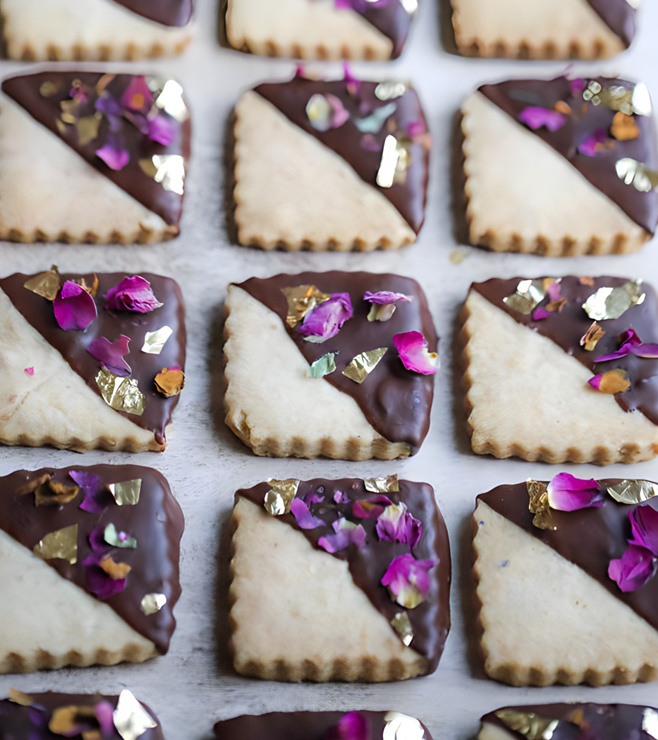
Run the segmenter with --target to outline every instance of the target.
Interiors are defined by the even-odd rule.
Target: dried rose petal
[[[323,132],[343,126],[349,118],[349,114],[342,102],[337,96],[330,94],[314,94],[310,98],[306,107],[307,116],[312,127],[318,131]]]
[[[431,583],[429,572],[437,564],[432,560],[416,560],[412,554],[406,553],[393,559],[381,580],[382,585],[387,587],[394,601],[404,607],[411,609],[416,607],[426,599]]]
[[[608,137],[605,129],[598,129],[585,139],[578,145],[578,151],[579,153],[589,157],[593,157],[606,151],[607,147],[605,145]]]
[[[595,321],[590,326],[585,334],[580,340],[580,345],[587,351],[593,351],[600,340],[606,333],[599,324]]]
[[[584,91],[586,87],[585,80],[581,78],[576,78],[570,81],[571,93],[573,97],[578,97]]]
[[[153,96],[143,75],[136,75],[131,80],[124,92],[121,98],[121,106],[129,110],[138,112],[147,113],[151,108],[153,104]]]
[[[317,492],[312,492],[303,496],[303,500],[309,508],[312,504],[321,503],[324,501],[325,497]]]
[[[318,541],[318,545],[330,553],[334,553],[347,547],[353,544],[360,548],[364,546],[366,541],[366,532],[361,523],[357,525],[344,518],[340,518],[332,524],[335,534],[321,537]]]
[[[176,127],[173,121],[163,115],[159,115],[148,123],[148,138],[165,146],[172,144],[176,137]]]
[[[34,367],[28,367],[24,369],[25,374],[32,376],[34,375]]]
[[[120,311],[131,311],[141,313],[148,313],[164,305],[158,302],[152,291],[150,283],[141,276],[130,276],[121,280],[119,284],[109,290],[105,295],[106,303],[105,309]]]
[[[370,732],[369,722],[366,716],[360,712],[356,711],[351,711],[341,717],[337,724],[330,728],[324,736],[322,740],[367,740],[371,737]]]
[[[86,569],[86,589],[100,600],[106,600],[126,589],[127,579],[114,579],[96,564],[94,556],[90,556],[82,562],[82,566]]]
[[[596,375],[588,381],[589,385],[598,391],[607,394],[614,394],[627,391],[630,387],[630,381],[627,372],[619,368]]]
[[[113,718],[114,709],[110,703],[106,701],[102,701],[95,705],[95,711],[102,737],[109,736],[115,731],[115,726]]]
[[[347,504],[351,502],[351,500],[344,491],[339,490],[335,492],[333,498],[334,502],[338,504]]]
[[[622,336],[620,348],[615,352],[596,358],[595,362],[605,362],[621,358],[629,354],[633,354],[640,357],[647,358],[658,358],[658,344],[644,344],[636,333],[634,329],[628,329]]]
[[[366,291],[363,297],[364,301],[380,305],[384,305],[393,304],[397,302],[411,302],[413,298],[405,294],[386,291],[381,291],[373,293],[369,291]]]
[[[101,498],[102,490],[100,476],[86,471],[70,471],[69,475],[83,491],[84,497],[79,508],[90,513],[100,513],[107,508],[107,504],[102,503]]]
[[[120,377],[128,377],[131,373],[131,368],[124,359],[125,355],[130,354],[129,345],[130,339],[124,335],[120,335],[118,339],[113,342],[104,337],[99,337],[93,340],[87,348],[87,352],[101,362],[101,365]]]
[[[392,505],[393,503],[386,495],[377,495],[366,499],[358,500],[353,503],[352,512],[353,516],[360,519],[371,519],[375,520],[379,518],[383,512],[385,507]]]
[[[96,155],[105,162],[106,165],[115,171],[119,171],[125,168],[129,162],[130,158],[128,151],[112,144],[108,142],[103,146],[96,150]]]
[[[651,505],[642,505],[629,512],[629,519],[631,523],[632,539],[629,541],[631,545],[636,545],[647,549],[658,557],[658,512]]]
[[[329,299],[316,306],[304,316],[303,323],[298,328],[299,333],[308,341],[315,343],[322,343],[338,334],[344,323],[352,317],[353,313],[350,297],[348,293],[337,293],[331,295]]]
[[[317,528],[326,525],[323,520],[312,515],[308,506],[301,498],[294,498],[291,503],[290,508],[290,512],[294,517],[298,526],[302,529],[308,530]]]
[[[438,354],[433,352],[431,353],[427,350],[428,343],[423,334],[417,331],[411,331],[393,335],[393,343],[398,351],[402,363],[406,369],[420,374],[429,375],[437,373],[439,363]]]
[[[83,331],[97,318],[97,309],[94,299],[82,287],[71,281],[66,281],[58,292],[53,304],[55,318],[61,329]]]
[[[549,483],[547,489],[549,505],[552,509],[562,511],[573,511],[591,507],[600,508],[606,503],[603,492],[597,481],[593,479],[579,479],[568,473],[559,473]]]
[[[658,561],[651,551],[645,548],[630,544],[621,558],[611,560],[608,569],[608,577],[617,583],[621,591],[626,593],[636,591],[644,585],[655,575],[658,568]]]
[[[545,127],[551,132],[555,132],[564,126],[567,120],[566,116],[554,110],[536,106],[529,106],[523,110],[519,116],[519,120],[530,128],[534,130]]]
[[[422,536],[422,523],[410,514],[405,504],[401,503],[387,506],[377,520],[376,527],[376,531],[380,540],[409,545],[412,549],[416,547]]]

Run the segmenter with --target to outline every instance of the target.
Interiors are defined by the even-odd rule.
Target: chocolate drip
[[[658,614],[656,607],[658,600],[658,578],[652,578],[642,587],[635,591],[624,593],[608,575],[608,567],[611,560],[621,558],[631,538],[631,527],[628,515],[635,507],[619,503],[606,494],[604,507],[590,508],[569,512],[550,510],[556,530],[536,528],[533,524],[533,515],[529,510],[529,497],[526,482],[521,484],[500,486],[477,498],[505,518],[548,546],[596,580],[612,595],[625,604],[651,625],[654,629],[658,629]],[[619,479],[605,479],[598,481],[603,487],[619,483]],[[652,502],[643,505],[656,507]]]
[[[116,709],[119,697],[96,694],[70,694],[48,692],[28,694],[35,703],[30,707],[23,706],[9,700],[0,700],[0,740],[61,740],[62,735],[51,733],[46,726],[57,708],[72,706],[94,707],[103,702],[109,703]],[[159,725],[155,728],[149,729],[140,736],[140,740],[165,740]],[[103,733],[103,740],[123,740],[115,728],[110,734]],[[141,704],[156,722],[157,718],[147,705]],[[83,740],[82,734],[68,736],[73,740]]]
[[[182,27],[188,24],[191,20],[194,10],[194,0],[115,0],[113,1],[123,6],[131,11],[148,19],[167,26],[178,27]]]
[[[166,654],[176,623],[172,612],[181,594],[179,579],[179,545],[184,527],[183,514],[164,477],[152,468],[128,465],[99,465],[88,467],[79,466],[62,469],[45,468],[35,471],[18,471],[0,478],[0,528],[30,551],[49,533],[78,524],[78,558],[74,566],[62,558],[45,561],[63,577],[86,591],[86,570],[81,564],[92,552],[88,537],[93,529],[104,528],[111,523],[137,540],[137,549],[122,548],[113,552],[115,560],[132,566],[125,589],[105,602],[133,629],[155,644],[160,654]],[[106,508],[100,513],[90,513],[79,508],[84,496],[81,490],[74,500],[63,506],[44,505],[36,507],[34,494],[22,492],[46,473],[56,482],[71,486],[76,484],[68,473],[72,471],[84,471],[100,477],[102,492],[99,499]],[[134,479],[142,479],[140,499],[137,505],[117,505],[107,485]],[[151,593],[161,593],[167,597],[167,604],[154,614],[146,616],[139,607],[143,597]]]
[[[429,343],[429,351],[436,352],[438,341],[424,293],[414,280],[396,275],[359,272],[351,273],[335,271],[323,273],[308,272],[295,275],[283,274],[267,279],[253,278],[237,285],[278,315],[287,331],[309,364],[328,353],[338,353],[335,358],[337,370],[323,379],[356,400],[369,422],[388,441],[408,443],[413,453],[417,452],[428,431],[434,390],[434,377],[417,374],[404,368],[392,343],[392,335],[413,330],[422,332]],[[308,342],[286,323],[287,301],[281,289],[305,284],[314,285],[323,293],[349,292],[354,312],[353,317],[345,323],[336,336],[322,343]],[[414,297],[411,302],[398,303],[392,318],[385,322],[368,322],[367,317],[371,304],[363,301],[365,291],[386,291],[399,292]],[[357,354],[385,346],[388,351],[372,373],[360,385],[341,373]]]
[[[552,109],[556,103],[567,103],[572,112],[564,117],[565,124],[556,131],[549,131],[545,126],[531,131],[565,158],[595,187],[621,208],[633,220],[653,235],[658,223],[658,191],[640,192],[632,185],[625,183],[616,173],[616,162],[623,158],[630,158],[642,163],[651,170],[658,170],[658,150],[653,116],[633,115],[640,134],[637,138],[625,141],[614,140],[614,146],[590,156],[580,153],[578,148],[586,139],[602,131],[609,132],[616,112],[604,105],[587,104],[579,91],[574,97],[570,80],[563,76],[552,80],[514,80],[480,87],[479,91],[528,131],[518,119],[524,108],[536,106]],[[614,78],[584,78],[585,87],[593,80],[604,87],[619,86],[632,91],[634,83]]]
[[[438,565],[430,572],[431,586],[426,600],[414,609],[406,609],[393,601],[387,589],[380,582],[390,563],[395,557],[411,552],[409,546],[380,540],[375,531],[376,520],[360,519],[352,515],[352,502],[371,498],[376,495],[367,491],[362,479],[343,479],[337,480],[315,479],[300,482],[296,497],[301,498],[314,492],[325,497],[323,502],[312,507],[312,514],[326,522],[326,526],[313,529],[300,529],[293,514],[283,514],[279,519],[303,534],[314,547],[325,552],[318,544],[320,538],[334,533],[332,523],[342,516],[355,523],[363,525],[367,535],[366,545],[362,548],[352,545],[332,555],[347,562],[355,584],[367,595],[373,605],[389,622],[400,612],[407,612],[414,634],[410,647],[428,659],[432,673],[438,665],[450,628],[450,612],[449,599],[451,576],[451,564],[448,534],[444,521],[436,504],[432,487],[428,484],[399,480],[399,491],[385,494],[396,504],[404,502],[412,515],[422,523],[422,538],[412,552],[416,559],[433,559]],[[240,490],[236,493],[262,508],[266,494],[272,486],[265,482],[248,489]],[[346,504],[334,503],[334,494],[339,491],[346,493],[351,502]]]
[[[471,287],[498,308],[503,310],[519,323],[550,339],[595,374],[618,368],[626,369],[631,385],[630,390],[615,394],[615,398],[622,409],[627,412],[640,411],[654,424],[658,424],[658,360],[638,357],[632,354],[616,360],[597,364],[595,359],[619,350],[621,335],[632,327],[644,343],[658,343],[658,300],[652,287],[642,282],[642,290],[647,294],[643,302],[627,310],[620,318],[603,320],[598,322],[605,333],[591,352],[580,346],[580,341],[593,322],[582,308],[585,301],[600,288],[621,286],[628,282],[626,278],[604,276],[593,279],[593,286],[583,284],[578,277],[568,276],[561,278],[561,296],[569,300],[561,312],[553,312],[545,320],[533,321],[531,315],[524,315],[506,305],[503,299],[515,293],[518,283],[525,278],[492,279],[482,283],[474,283]]]
[[[400,0],[390,0],[376,5],[371,2],[353,3],[353,10],[363,16],[369,23],[392,41],[394,47],[391,58],[396,58],[400,55],[408,36],[413,17],[404,7]]]
[[[416,233],[420,232],[424,219],[429,160],[429,153],[420,141],[414,141],[409,144],[410,162],[404,182],[395,183],[389,188],[381,188],[376,183],[386,137],[389,133],[388,122],[395,121],[395,130],[407,133],[409,125],[421,122],[423,130],[427,132],[427,124],[417,94],[411,87],[402,96],[391,101],[382,101],[374,94],[378,83],[363,81],[349,85],[346,81],[334,81],[312,80],[298,76],[289,82],[263,84],[256,87],[255,91],[282,112],[290,121],[340,156],[353,168],[363,181],[375,188],[389,200]],[[312,126],[305,108],[314,94],[337,96],[351,117],[340,127],[319,131]],[[363,145],[364,134],[357,127],[353,120],[361,119],[386,106],[393,103],[398,107],[384,123],[378,133],[370,134],[372,144],[366,149]],[[352,95],[354,84],[358,85],[358,92]],[[370,13],[378,13],[377,9],[370,9]]]
[[[588,0],[589,3],[596,12],[616,35],[624,42],[627,47],[631,44],[635,36],[636,31],[637,9],[632,7],[628,0]]]
[[[146,273],[141,276],[149,281],[156,297],[163,305],[150,313],[122,312],[105,310],[105,294],[125,277],[125,273],[98,273],[98,289],[95,299],[99,315],[84,332],[62,330],[54,318],[53,303],[25,288],[24,284],[31,276],[18,273],[0,280],[0,290],[4,291],[18,311],[61,355],[94,392],[101,395],[95,379],[101,368],[100,362],[86,351],[93,339],[104,336],[112,343],[122,334],[130,338],[130,352],[125,358],[132,370],[132,377],[138,381],[140,391],[148,398],[144,412],[141,416],[118,411],[124,416],[142,428],[152,431],[160,444],[164,444],[166,428],[180,397],[166,398],[155,389],[154,378],[163,368],[184,367],[186,350],[185,316],[183,299],[178,285],[171,279]],[[159,356],[141,352],[146,333],[158,330],[168,325],[173,331]],[[61,281],[85,279],[87,285],[93,284],[93,274],[61,274]]]
[[[333,729],[346,712],[278,712],[261,715],[245,715],[217,723],[214,728],[215,740],[293,740],[325,740],[329,731]],[[381,740],[386,725],[385,712],[359,711],[362,716],[367,719],[369,730],[366,740]],[[428,730],[423,724],[424,740],[433,740]]]
[[[181,155],[189,161],[191,126],[189,118],[181,123],[163,113],[174,128],[176,138],[167,146],[157,143],[124,118],[112,117],[121,130],[111,132],[107,118],[103,116],[97,137],[86,143],[82,143],[76,125],[57,126],[62,112],[61,103],[69,100],[72,87],[77,80],[95,90],[97,84],[104,74],[100,72],[59,71],[51,70],[39,73],[9,77],[2,82],[2,91],[24,109],[36,120],[69,146],[99,172],[152,212],[160,216],[168,225],[177,226],[181,218],[183,196],[165,188],[140,167],[139,159],[150,159],[155,155]],[[122,137],[122,146],[130,156],[128,164],[120,170],[111,169],[95,152],[118,132]],[[104,90],[118,102],[134,76],[126,74],[115,75]],[[96,114],[95,102],[97,97],[95,93],[80,109],[81,116],[92,116]],[[49,83],[53,86],[46,97],[41,92],[43,83]]]
[[[559,724],[551,735],[552,740],[631,740],[654,740],[655,736],[644,729],[643,724],[646,710],[656,711],[649,707],[623,704],[610,704],[578,703],[568,704],[558,704],[532,705],[508,707],[497,711],[508,711],[526,713],[534,713],[543,718],[558,720]],[[513,737],[526,740],[527,736],[513,730],[497,716],[495,711],[482,716],[482,723],[493,724],[502,728]]]

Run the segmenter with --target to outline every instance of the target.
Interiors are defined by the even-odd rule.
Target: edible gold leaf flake
[[[38,295],[45,298],[50,301],[54,301],[60,288],[60,275],[56,269],[52,269],[41,273],[29,279],[24,283],[24,287]]]
[[[368,376],[376,367],[386,353],[388,348],[383,347],[364,352],[354,357],[344,370],[342,374],[355,382],[359,384],[363,383]]]
[[[79,724],[81,720],[97,719],[95,707],[70,705],[56,708],[53,712],[48,725],[48,728],[52,734],[63,736],[72,736],[77,733],[76,728]]]
[[[40,85],[39,92],[42,97],[51,97],[58,93],[60,89],[60,85],[51,80],[46,80]]]
[[[607,486],[607,492],[613,499],[620,503],[632,505],[640,504],[650,500],[658,495],[658,485],[650,481],[644,480],[634,480],[628,479],[611,486]]]
[[[640,162],[631,158],[622,158],[616,162],[615,166],[617,175],[626,185],[631,185],[640,192],[649,192],[658,187],[658,171],[650,169]]]
[[[300,483],[300,479],[285,479],[281,480],[271,479],[268,482],[272,488],[265,494],[264,505],[267,512],[273,516],[280,516],[290,512],[290,505],[297,493]]]
[[[413,717],[394,711],[388,711],[384,717],[386,724],[383,731],[382,740],[424,740],[425,734],[420,721]]]
[[[658,740],[658,713],[654,708],[646,707],[643,712],[642,730],[651,737]]]
[[[283,288],[282,291],[287,300],[288,306],[286,321],[289,326],[293,328],[299,324],[309,312],[322,303],[329,299],[330,295],[322,293],[313,285],[300,285],[298,286]]]
[[[520,281],[516,289],[515,293],[504,298],[503,301],[508,307],[524,315],[529,315],[544,299],[547,293],[548,288],[555,280],[555,278],[544,278],[533,280],[528,279]]]
[[[634,114],[633,101],[633,90],[619,85],[611,85],[604,88],[598,81],[591,81],[586,89],[583,93],[583,98],[595,106],[601,105],[615,111],[620,111],[628,115]]]
[[[158,183],[162,185],[163,189],[173,192],[179,195],[184,195],[185,165],[185,159],[180,155],[176,154],[166,155],[154,155],[149,158],[140,158],[139,163],[140,167],[145,174],[153,179]]]
[[[172,79],[167,80],[163,86],[157,79],[151,78],[148,83],[153,92],[156,92],[154,100],[155,105],[176,120],[182,122],[189,118],[189,112],[183,96],[183,88],[179,83]],[[152,84],[155,89],[151,88]],[[161,88],[161,90],[157,92]]]
[[[32,706],[34,700],[31,695],[25,693],[13,688],[9,689],[8,697],[9,701],[27,707]]]
[[[143,415],[146,405],[146,397],[139,389],[137,380],[118,376],[103,367],[96,376],[96,381],[105,402],[115,410],[139,416]]]
[[[368,314],[367,319],[369,322],[373,322],[377,321],[381,322],[385,322],[391,319],[396,310],[396,306],[394,303],[378,305],[373,303]]]
[[[133,506],[138,504],[140,498],[142,479],[133,479],[131,480],[109,484],[108,489],[114,498],[116,503],[120,506],[126,505]]]
[[[391,621],[391,624],[405,646],[410,646],[414,636],[412,626],[407,612],[398,612]]]
[[[591,324],[584,336],[580,339],[580,345],[587,351],[593,351],[600,340],[606,333],[596,321]]]
[[[171,398],[180,394],[185,384],[185,376],[183,371],[179,369],[174,369],[162,368],[161,372],[156,375],[154,382],[157,390],[167,398]]]
[[[309,376],[313,378],[320,378],[332,373],[336,370],[335,357],[335,353],[327,353],[313,362],[309,368]]]
[[[149,354],[158,355],[161,353],[164,346],[173,333],[173,329],[168,326],[165,326],[153,332],[147,332],[145,336],[142,352]]]
[[[524,712],[513,710],[500,710],[495,712],[496,716],[508,727],[512,730],[520,734],[527,740],[551,740],[559,724],[558,720],[543,717],[533,712]]]
[[[124,579],[132,569],[128,564],[117,562],[111,556],[107,556],[100,561],[99,566],[102,570],[114,580]]]
[[[548,499],[547,483],[530,479],[527,482],[527,488],[529,496],[529,511],[534,515],[533,524],[537,529],[548,529],[553,530],[557,529],[553,521],[551,510]]]
[[[116,730],[123,740],[136,740],[142,736],[148,730],[159,726],[129,690],[123,689],[120,694],[117,706],[113,713],[113,719]]]
[[[393,100],[401,97],[407,92],[407,85],[401,81],[391,80],[385,80],[378,84],[375,89],[375,95],[379,100],[384,101]]]
[[[388,134],[385,139],[379,168],[376,179],[376,183],[379,187],[386,188],[392,187],[394,183],[403,182],[406,178],[406,172],[410,164],[410,156],[407,143],[398,139],[392,134]]]
[[[364,485],[366,490],[373,493],[384,493],[399,492],[399,485],[398,476],[395,474],[380,478],[370,478],[364,479]]]
[[[78,132],[79,142],[80,145],[85,145],[97,138],[101,121],[101,115],[97,113],[90,116],[86,116],[76,120],[75,124]]]
[[[150,593],[143,597],[140,604],[140,608],[145,615],[149,616],[158,612],[166,605],[167,599],[165,595],[160,593]]]
[[[619,318],[631,307],[642,304],[646,298],[646,294],[642,289],[642,280],[635,280],[618,287],[602,287],[589,297],[583,305],[585,311],[590,318],[596,321]]]
[[[33,553],[44,560],[55,559],[61,559],[66,560],[72,565],[77,562],[78,550],[77,540],[78,534],[78,525],[76,524],[50,533],[39,542],[33,549]]]

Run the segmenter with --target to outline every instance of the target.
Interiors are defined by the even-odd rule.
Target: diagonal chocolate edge
[[[450,604],[451,560],[448,534],[443,518],[435,500],[433,488],[429,484],[399,480],[399,492],[388,492],[384,494],[395,503],[404,502],[412,515],[422,523],[422,538],[412,552],[408,545],[380,540],[375,531],[376,520],[356,518],[352,513],[352,502],[372,498],[375,494],[367,491],[363,479],[346,478],[337,480],[315,479],[298,483],[297,499],[314,492],[325,496],[323,503],[312,506],[313,515],[327,522],[326,526],[313,529],[300,529],[293,514],[285,514],[276,518],[303,534],[312,546],[325,552],[318,544],[320,538],[334,533],[331,523],[342,516],[364,527],[368,539],[363,549],[352,545],[331,555],[347,562],[355,584],[366,594],[373,605],[389,622],[400,612],[405,612],[410,620],[414,635],[410,647],[428,659],[432,673],[438,665],[450,628]],[[406,609],[392,600],[387,590],[380,582],[390,563],[396,557],[410,552],[418,559],[431,559],[439,563],[430,573],[431,586],[426,600],[414,609]],[[261,507],[272,484],[264,482],[250,488],[237,491],[236,500],[241,496]],[[334,495],[339,491],[345,492],[351,501],[343,505],[334,502]]]
[[[84,332],[62,330],[54,318],[53,303],[23,287],[31,275],[17,273],[0,280],[0,289],[6,293],[14,306],[48,343],[58,350],[71,367],[96,394],[102,396],[95,379],[101,367],[100,362],[86,351],[93,339],[104,336],[113,343],[122,333],[130,338],[130,352],[126,357],[141,391],[146,397],[146,408],[141,416],[117,411],[135,424],[152,432],[161,445],[165,440],[165,431],[180,397],[166,398],[155,389],[154,378],[162,369],[178,366],[184,369],[186,352],[185,308],[179,285],[172,279],[147,273],[140,275],[150,282],[156,298],[164,305],[148,313],[105,311],[105,294],[125,277],[127,273],[99,273],[96,300],[98,316]],[[159,356],[141,352],[146,333],[159,330],[164,326],[169,326],[173,331]],[[85,279],[87,285],[93,284],[94,273],[72,274],[61,274],[61,281]]]
[[[371,0],[352,2],[352,10],[360,14],[373,26],[393,42],[393,51],[390,59],[398,58],[403,49],[409,33],[414,15],[406,10],[401,0],[387,0],[379,4],[373,4]]]
[[[88,100],[79,108],[80,117],[90,118],[96,115],[97,88],[102,79],[112,78],[104,89],[104,97],[120,101],[127,87],[139,75],[119,74],[115,75],[71,69],[63,70],[51,67],[36,73],[18,75],[6,78],[2,81],[2,91],[37,121],[63,141],[89,164],[149,210],[158,215],[169,225],[178,226],[182,211],[183,195],[158,182],[140,166],[140,161],[163,156],[182,156],[185,163],[189,162],[190,154],[191,123],[189,116],[180,122],[163,111],[159,115],[172,129],[174,138],[167,146],[151,139],[124,116],[113,116],[112,123],[118,127],[117,131],[111,130],[109,116],[103,115],[96,137],[86,143],[82,140],[76,123],[62,123],[62,103],[69,104],[71,90],[79,83],[87,87]],[[102,146],[117,140],[129,156],[128,164],[119,170],[112,169],[96,153]],[[146,76],[147,81],[157,79]],[[47,89],[48,94],[44,95],[42,91]]]
[[[391,100],[380,100],[375,93],[379,83],[367,81],[352,83],[346,80],[313,80],[297,76],[288,82],[260,84],[254,91],[273,105],[293,123],[344,159],[366,183],[375,188],[387,198],[417,234],[424,222],[429,163],[429,151],[416,134],[409,140],[408,131],[411,125],[418,127],[426,134],[428,127],[417,93],[409,85],[401,97]],[[395,183],[389,188],[376,185],[386,136],[392,133],[400,140],[408,139],[409,164],[404,182]],[[344,124],[321,132],[312,126],[306,111],[307,104],[313,95],[328,95],[337,97],[351,117]],[[371,143],[366,149],[363,145],[364,134],[353,122],[389,105],[397,106],[377,132],[368,136]]]
[[[617,351],[621,335],[631,327],[635,330],[644,343],[658,343],[658,298],[652,286],[642,282],[642,290],[646,295],[643,302],[630,308],[620,318],[597,321],[606,334],[599,341],[593,351],[586,351],[579,343],[593,322],[582,308],[583,303],[601,287],[620,287],[629,281],[625,278],[605,276],[593,278],[592,285],[584,284],[578,276],[561,277],[561,296],[569,300],[561,312],[555,312],[545,319],[534,322],[531,315],[525,315],[512,309],[504,302],[505,298],[515,293],[517,286],[524,278],[498,279],[494,278],[482,283],[473,283],[470,288],[480,294],[497,308],[504,311],[519,323],[548,338],[596,374],[617,368],[621,368],[627,371],[631,385],[629,390],[615,395],[618,404],[626,412],[640,411],[654,424],[658,425],[658,360],[630,355],[611,362],[596,363],[596,358]]]
[[[117,3],[137,14],[163,25],[175,27],[182,27],[188,24],[192,18],[194,10],[194,0],[113,0]]]
[[[627,47],[632,43],[636,33],[637,13],[637,9],[632,6],[629,0],[587,0],[590,5],[615,34],[624,42]]]
[[[64,578],[77,585],[92,597],[97,598],[86,589],[86,572],[81,563],[92,553],[88,535],[98,527],[104,528],[111,523],[137,540],[137,549],[124,548],[112,551],[117,562],[124,562],[132,567],[124,590],[105,601],[128,625],[155,644],[160,654],[166,654],[176,623],[173,610],[180,596],[179,567],[180,542],[184,528],[183,513],[166,480],[159,472],[147,467],[128,465],[71,466],[63,469],[44,468],[34,471],[21,470],[0,478],[0,528],[30,551],[49,533],[78,524],[78,557],[75,566],[62,559],[53,559],[45,561]],[[74,500],[62,506],[46,505],[36,507],[34,493],[22,493],[30,484],[47,474],[56,482],[71,486],[76,484],[68,474],[72,471],[83,471],[100,477],[102,493],[99,500],[105,508],[101,513],[90,513],[79,508],[84,495],[80,491]],[[142,479],[139,504],[119,506],[107,488],[108,484],[134,480]],[[159,592],[167,597],[167,603],[157,613],[146,616],[140,606],[143,596]]]
[[[658,145],[654,115],[632,115],[640,134],[637,138],[624,141],[609,139],[615,145],[592,156],[581,153],[578,148],[585,140],[601,131],[609,133],[616,111],[602,105],[586,104],[581,92],[573,94],[572,81],[564,76],[549,80],[527,79],[512,80],[481,86],[478,91],[516,121],[520,127],[540,138],[562,156],[592,184],[625,212],[629,218],[654,235],[658,223],[658,191],[640,192],[632,185],[626,183],[617,175],[616,161],[627,158],[640,162],[651,170],[658,171]],[[544,127],[532,130],[518,119],[524,109],[535,106],[552,109],[559,103],[567,103],[572,113],[564,116],[564,125],[553,133]],[[621,79],[598,77],[582,79],[585,89],[591,81],[604,86],[617,86],[632,90],[636,84]]]
[[[477,498],[502,516],[551,548],[600,583],[609,593],[634,611],[654,628],[658,630],[658,613],[655,608],[658,601],[658,578],[652,578],[639,590],[624,593],[608,575],[609,560],[621,558],[631,538],[631,526],[627,514],[637,507],[619,503],[606,494],[604,507],[590,508],[569,512],[564,512],[551,509],[552,522],[557,529],[539,529],[532,524],[534,516],[529,510],[529,497],[526,482],[512,485],[501,485],[486,493],[480,494]],[[620,479],[600,479],[599,483],[604,487],[619,483]],[[656,507],[653,502],[642,505]]]
[[[338,353],[335,358],[337,370],[323,379],[356,400],[369,422],[387,441],[408,443],[414,453],[419,449],[428,432],[434,391],[434,376],[421,375],[405,369],[391,340],[394,334],[415,330],[423,332],[431,352],[437,351],[438,341],[424,292],[416,281],[399,275],[333,271],[324,273],[307,272],[296,275],[282,274],[265,279],[253,278],[237,285],[279,316],[288,334],[310,364],[327,353]],[[304,284],[314,285],[324,293],[349,292],[355,315],[343,325],[337,336],[322,343],[308,342],[286,323],[287,301],[281,289]],[[391,319],[385,322],[367,322],[370,305],[362,299],[366,291],[392,291],[414,296],[411,302],[399,303]],[[372,373],[360,385],[345,376],[341,372],[358,353],[386,346],[388,350]]]

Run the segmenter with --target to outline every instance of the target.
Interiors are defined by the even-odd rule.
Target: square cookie
[[[658,356],[655,351],[658,340],[658,302],[653,288],[642,281],[616,277],[568,277],[494,279],[472,285],[464,309],[465,318],[462,331],[465,401],[472,447],[476,453],[549,462],[633,463],[649,459],[658,454]]]
[[[284,274],[265,279],[255,278],[229,286],[226,303],[225,348],[227,390],[225,396],[226,422],[233,432],[258,455],[281,457],[328,457],[353,460],[401,458],[417,453],[428,431],[438,362],[436,334],[423,290],[413,279],[389,274],[335,272]]]
[[[0,443],[8,445],[51,446],[81,452],[97,448],[113,451],[163,451],[166,446],[166,432],[183,386],[186,348],[185,311],[180,289],[172,279],[150,274],[133,276],[122,273],[60,274],[55,268],[36,275],[15,274],[0,280],[0,432]]]
[[[215,740],[288,740],[324,740],[328,738],[354,738],[360,740],[387,738],[403,740],[432,740],[429,730],[416,718],[393,711],[384,712],[364,711],[344,712],[284,712],[261,715],[245,715],[217,723],[214,728]]]
[[[195,0],[67,0],[2,0],[3,31],[7,55],[11,59],[35,61],[101,60],[134,60],[150,57],[169,56],[181,53],[187,48],[192,36],[191,23]]]
[[[360,81],[349,76],[342,80],[312,80],[299,75],[287,82],[262,84],[242,96],[235,109],[234,200],[238,241],[243,245],[270,249],[281,247],[288,250],[341,251],[397,248],[415,242],[424,220],[431,140],[419,98],[410,85],[390,80],[382,82]]]
[[[399,56],[405,44],[418,4],[417,0],[311,0],[280,0],[276,4],[265,0],[228,0],[226,12],[226,32],[229,43],[236,49],[259,55],[305,59],[338,60],[373,60],[384,61]]]
[[[396,476],[381,479],[303,480],[270,480],[236,493],[230,596],[231,647],[235,669],[243,675],[278,681],[354,681],[377,682],[399,680],[432,673],[437,668],[450,627],[449,598],[451,571],[448,535],[430,485],[398,480]]]
[[[75,243],[151,243],[171,239],[179,234],[187,165],[190,155],[190,116],[181,87],[175,80],[151,76],[66,70],[50,67],[39,72],[4,79],[0,99],[0,238],[19,242],[60,241]],[[101,0],[109,5],[113,0]]]
[[[99,465],[61,469],[21,470],[0,478],[0,621],[0,673],[23,673],[68,666],[113,665],[123,661],[140,662],[167,652],[176,623],[172,613],[181,592],[179,581],[179,548],[184,526],[183,514],[163,476],[148,467]]]
[[[486,0],[451,0],[453,13],[452,21],[457,46],[461,54],[469,56],[541,59],[595,59],[612,57],[625,50],[632,42],[636,32],[637,13],[641,0],[517,0],[504,0],[497,2]]]
[[[655,606],[658,595],[658,581],[655,576],[658,527],[658,510],[652,498],[658,494],[658,483],[638,480],[582,480],[561,472],[549,482],[532,480],[514,485],[502,485],[478,497],[473,519],[474,574],[479,615],[479,640],[487,676],[514,686],[586,683],[595,686],[658,680],[658,623]]]
[[[592,737],[604,737],[610,740],[626,740],[633,737],[643,740],[651,740],[655,735],[655,728],[658,721],[658,710],[652,707],[624,704],[571,703],[505,707],[489,713],[482,717],[478,740],[528,740],[550,736],[557,738],[563,736],[580,740]]]
[[[82,740],[101,738],[129,740],[165,740],[157,717],[148,706],[139,702],[129,690],[124,688],[118,696],[109,696],[98,694],[26,693],[10,688],[8,699],[0,700],[0,740],[28,739],[37,740],[62,736]]]
[[[636,251],[654,235],[658,221],[658,147],[650,97],[645,85],[614,78],[563,78],[514,80],[483,86],[464,102],[462,124],[467,224],[470,242],[496,251],[533,253],[548,256],[624,253]]]

